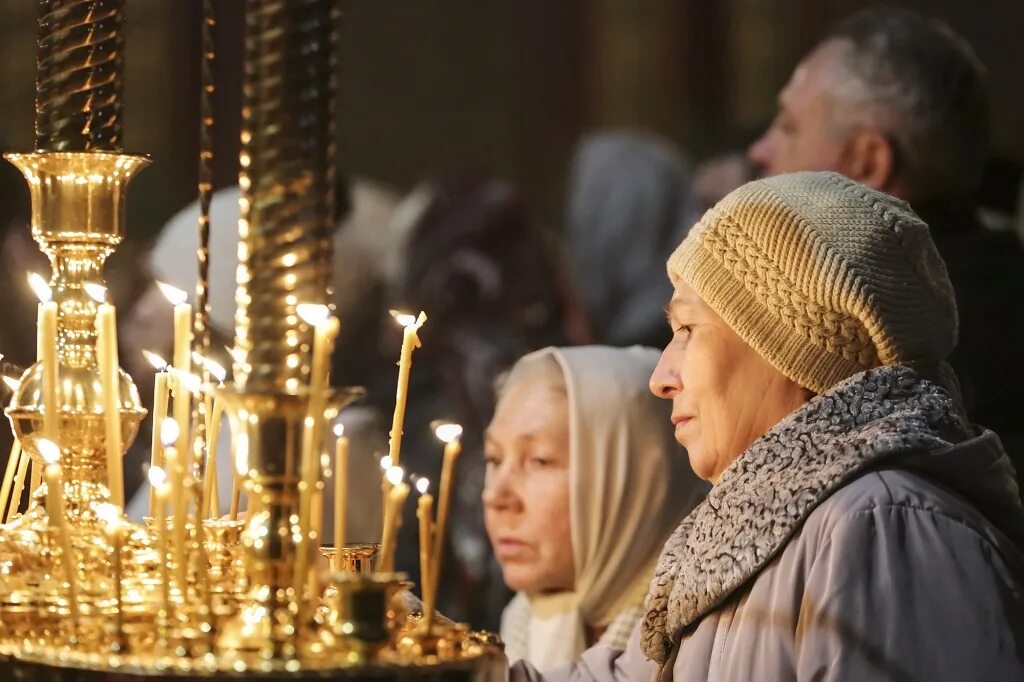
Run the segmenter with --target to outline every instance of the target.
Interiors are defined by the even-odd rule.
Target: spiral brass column
[[[337,0],[248,0],[246,4],[245,63],[239,184],[241,188],[235,348],[234,389],[224,397],[237,441],[239,472],[246,477],[251,520],[245,535],[248,574],[253,585],[249,602],[238,619],[220,635],[219,645],[226,650],[257,652],[264,660],[294,659],[300,655],[300,637],[307,624],[307,596],[294,588],[295,565],[310,565],[309,528],[299,526],[300,457],[308,408],[312,331],[296,314],[301,303],[329,304],[334,224],[334,118]],[[332,414],[354,394],[345,391],[332,397]],[[324,434],[316,433],[314,448],[319,453]]]

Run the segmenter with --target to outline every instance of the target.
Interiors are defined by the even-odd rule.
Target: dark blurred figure
[[[766,175],[799,170],[836,170],[866,185],[908,200],[929,225],[956,291],[959,313],[959,344],[952,357],[972,420],[999,432],[1019,473],[1024,471],[1024,365],[1018,349],[1024,330],[1024,255],[1015,236],[983,229],[977,219],[977,192],[988,152],[989,98],[986,72],[971,48],[945,25],[912,12],[890,8],[865,10],[850,17],[804,59],[780,94],[778,114],[768,130],[749,150],[749,157]]]
[[[570,175],[567,235],[567,256],[597,342],[615,346],[644,345],[663,348],[670,334],[664,320],[663,306],[671,296],[671,286],[664,272],[664,261],[700,215],[692,192],[690,171],[670,142],[653,135],[627,132],[607,132],[585,138],[578,146]]]
[[[483,526],[480,496],[483,485],[482,433],[494,410],[494,388],[497,378],[526,352],[552,344],[572,345],[589,342],[590,337],[553,237],[530,218],[518,194],[502,181],[461,180],[435,183],[416,190],[397,212],[408,222],[408,238],[394,284],[393,305],[413,312],[426,311],[429,317],[420,334],[423,345],[414,355],[401,463],[408,471],[428,477],[435,485],[439,479],[442,447],[429,426],[434,419],[448,418],[464,425],[464,451],[460,460],[448,554],[442,582],[439,607],[446,615],[496,629],[499,615],[509,595],[494,564]],[[401,330],[388,319],[383,337],[392,346],[382,352],[392,363],[372,392],[381,415],[390,418],[394,404],[395,360],[401,338]],[[398,567],[417,576],[415,503],[409,502],[399,544]]]

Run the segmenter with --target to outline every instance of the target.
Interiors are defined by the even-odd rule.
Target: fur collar
[[[780,552],[814,508],[836,490],[868,468],[901,455],[931,453],[971,437],[970,427],[956,410],[948,392],[904,366],[888,366],[860,373],[801,407],[752,444],[726,471],[704,501],[683,520],[665,545],[646,598],[641,642],[646,656],[663,665],[683,629],[713,609],[756,574]]]

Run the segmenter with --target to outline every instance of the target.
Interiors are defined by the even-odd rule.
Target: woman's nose
[[[490,473],[487,477],[482,494],[482,501],[485,507],[493,511],[510,509],[518,504],[518,496],[510,482],[508,471],[498,470]]]
[[[678,372],[668,347],[663,352],[649,380],[650,391],[657,397],[665,399],[672,399],[682,388]]]

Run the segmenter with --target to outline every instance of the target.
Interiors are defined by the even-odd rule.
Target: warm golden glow
[[[165,359],[156,353],[148,350],[142,350],[142,353],[146,359],[156,370],[161,371],[165,370],[167,368],[168,364]]]
[[[163,444],[168,447],[173,446],[177,440],[180,434],[180,428],[177,421],[170,417],[166,417],[160,425],[160,439]]]
[[[164,282],[157,281],[156,284],[167,301],[173,305],[178,305],[186,303],[188,299],[187,292]]]
[[[461,437],[463,430],[461,425],[453,423],[447,423],[436,426],[435,433],[438,439],[446,443],[450,442]]]
[[[44,277],[31,271],[27,276],[28,282],[33,291],[40,302],[45,303],[52,301],[52,292]]]
[[[296,306],[296,311],[301,318],[308,324],[315,326],[326,322],[330,315],[330,310],[327,305],[303,303]]]
[[[55,464],[59,462],[61,455],[60,449],[54,441],[44,438],[39,438],[36,442],[36,447],[40,455],[47,464]]]

